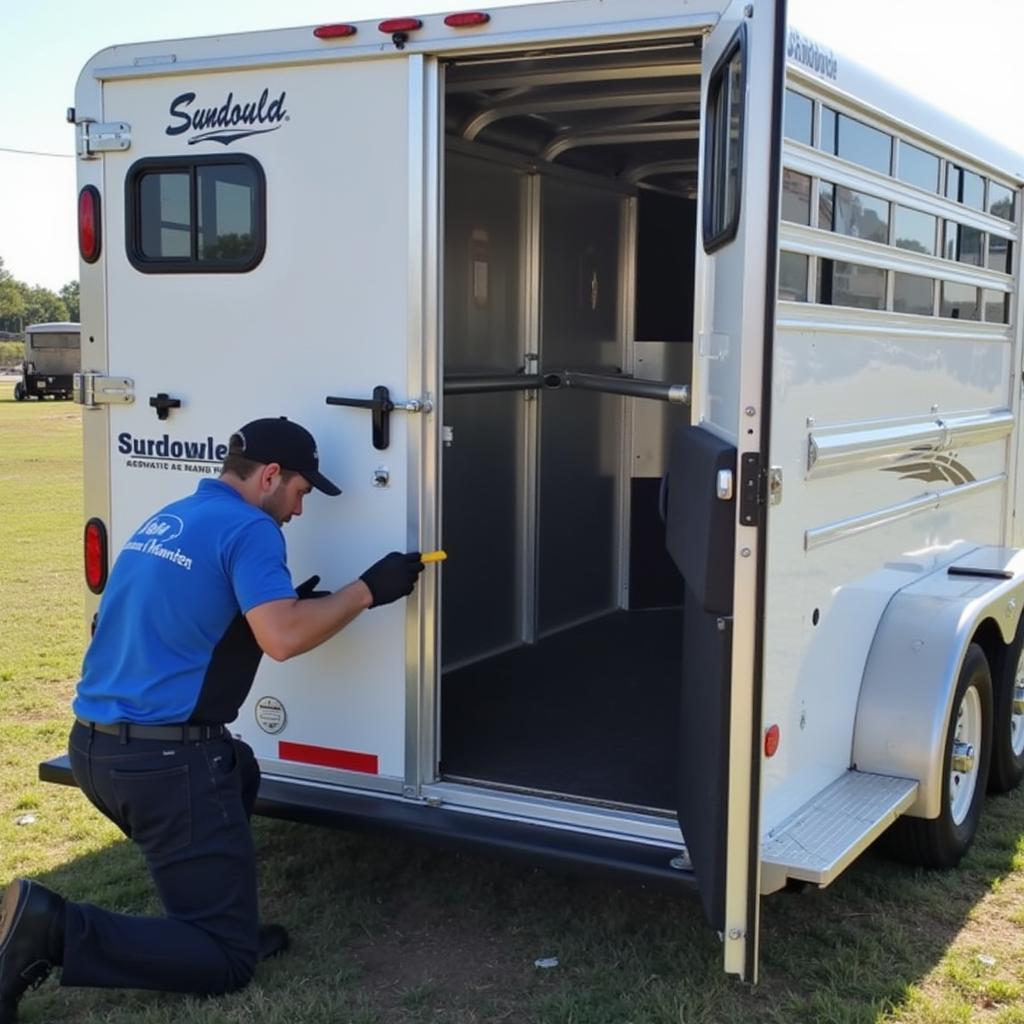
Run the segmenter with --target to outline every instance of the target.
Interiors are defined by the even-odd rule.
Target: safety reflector
[[[780,738],[780,732],[778,724],[774,724],[765,730],[764,737],[764,751],[765,757],[769,758],[774,756],[778,749]]]
[[[92,593],[101,594],[106,585],[108,572],[107,567],[108,563],[107,532],[104,524],[99,518],[91,518],[86,522],[83,541],[84,553],[84,565],[86,584]]]
[[[280,741],[278,757],[282,760],[303,763],[370,774],[378,774],[378,759],[376,755],[319,746]]]
[[[342,38],[354,36],[357,31],[357,26],[349,24],[332,24],[319,26],[314,29],[314,36],[321,39],[325,39]]]
[[[100,197],[96,186],[86,185],[80,192],[78,202],[78,231],[80,256],[87,263],[93,263],[99,258],[101,247],[100,214]]]
[[[467,27],[485,24],[490,21],[490,14],[483,12],[464,12],[449,15],[444,18],[444,24],[450,27]]]
[[[379,30],[383,33],[391,34],[416,30],[422,28],[422,21],[417,18],[396,18],[383,21],[379,24]]]

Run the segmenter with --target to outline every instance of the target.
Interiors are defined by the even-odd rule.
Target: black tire
[[[19,402],[24,400],[26,396],[24,385],[22,381],[17,381],[14,386],[13,393],[14,400]]]
[[[947,727],[943,753],[941,807],[939,816],[934,819],[902,817],[891,827],[888,846],[890,852],[902,860],[925,867],[946,869],[954,867],[968,850],[977,830],[985,795],[992,745],[993,700],[991,675],[984,651],[976,644],[971,644],[962,665],[952,704],[952,712]],[[976,689],[980,704],[981,724],[980,750],[975,750],[977,765],[973,795],[966,812],[959,822],[954,820],[950,796],[952,755],[958,717],[963,705],[965,696],[972,687]]]
[[[1024,776],[1024,746],[1021,742],[1021,732],[1024,728],[1024,720],[1018,716],[1016,736],[1013,727],[1013,705],[1018,676],[1024,676],[1024,665],[1021,658],[1024,653],[1024,616],[1022,616],[1013,641],[1007,650],[1001,674],[994,682],[992,754],[988,780],[988,791],[996,793],[1006,793],[1016,788]],[[1014,753],[1014,739],[1021,748],[1020,753]]]

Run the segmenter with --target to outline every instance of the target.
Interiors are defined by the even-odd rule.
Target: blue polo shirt
[[[262,654],[243,614],[262,603],[296,596],[287,566],[283,533],[274,519],[220,480],[204,479],[192,495],[167,506],[144,522],[128,541],[115,562],[101,600],[95,633],[85,656],[73,709],[79,718],[105,724],[123,721],[150,724],[194,722],[223,723],[234,720],[249,690]]]

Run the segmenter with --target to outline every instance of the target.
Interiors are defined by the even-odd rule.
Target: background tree
[[[15,332],[20,332],[25,322],[25,305],[21,282],[16,281],[11,273],[4,268],[2,256],[0,259],[0,330]]]
[[[78,280],[74,280],[66,283],[60,290],[59,296],[66,306],[67,312],[67,318],[71,321],[76,322],[80,321],[80,286]]]
[[[41,286],[34,286],[25,288],[26,323],[42,323],[68,320],[68,313],[67,308],[62,299],[54,292]]]

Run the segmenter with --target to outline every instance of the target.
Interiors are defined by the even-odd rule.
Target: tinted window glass
[[[1012,267],[1012,244],[1009,240],[993,234],[989,236],[989,243],[987,265],[990,269],[1005,273],[1011,273]]]
[[[888,243],[888,230],[889,204],[860,192],[837,186],[835,190],[834,229],[838,233],[882,243]]]
[[[740,201],[744,90],[744,58],[745,34],[738,34],[732,53],[715,73],[709,88],[706,120],[711,132],[706,179],[710,185],[705,194],[703,229],[705,250],[709,251],[734,238],[738,225]]]
[[[808,257],[803,255],[784,251],[780,253],[779,266],[778,298],[784,300],[806,302],[807,296]]]
[[[32,349],[78,349],[80,345],[80,335],[76,333],[69,333],[59,332],[57,333],[34,333],[29,336],[29,344]]]
[[[982,265],[982,249],[984,233],[972,227],[961,225],[959,229],[959,243],[957,255],[959,262],[980,266]]]
[[[824,230],[833,230],[835,199],[835,187],[830,183],[820,180],[819,187],[818,227]]]
[[[147,273],[246,271],[258,265],[265,247],[265,187],[262,169],[253,158],[238,154],[219,156],[174,157],[142,160],[129,169],[126,190],[128,235],[127,240],[128,259],[138,269]]]
[[[1014,217],[1014,194],[1010,189],[991,181],[989,187],[989,212],[1006,220],[1013,221]]]
[[[784,112],[784,135],[789,138],[810,145],[812,141],[812,125],[813,105],[811,100],[787,88],[785,97]]]
[[[896,272],[894,276],[894,311],[924,315],[934,315],[934,281],[930,278]]]
[[[962,173],[962,169],[951,163],[947,165],[946,174],[946,197],[953,200],[958,201],[960,194],[960,184]]]
[[[836,112],[825,106],[821,107],[821,138],[819,142],[819,148],[831,154],[836,154],[837,120]]]
[[[995,290],[983,289],[982,294],[985,321],[992,323],[1009,323],[1009,294]]]
[[[190,193],[190,177],[187,173],[148,173],[141,176],[138,183],[141,221],[140,242],[143,255],[152,258],[188,258],[190,254],[191,224]]]
[[[880,269],[846,262],[822,259],[819,264],[818,301],[822,303],[870,309],[885,309],[886,272]]]
[[[898,168],[898,176],[901,180],[918,186],[934,193],[938,189],[939,166],[939,158],[906,142],[901,141],[899,145]]]
[[[894,214],[894,237],[896,246],[911,251],[931,255],[935,255],[937,221],[936,217],[925,213],[897,205]]]
[[[887,134],[845,115],[828,111],[833,116],[829,120],[834,126],[832,132],[834,139],[830,145],[828,136],[824,129],[825,119],[823,115],[823,140],[822,147],[849,161],[888,175],[891,169],[892,138]],[[823,107],[823,112],[829,109]]]
[[[946,220],[945,224],[944,239],[942,255],[945,259],[955,260],[957,255],[958,237],[958,225],[954,222]]]
[[[810,177],[788,170],[784,170],[781,217],[784,220],[806,225],[810,223],[810,195],[811,181]]]
[[[941,316],[957,319],[972,320],[980,320],[979,289],[973,286],[950,282],[942,282]]]
[[[961,202],[965,205],[978,210],[984,210],[984,178],[972,172],[964,170],[963,174]]]

